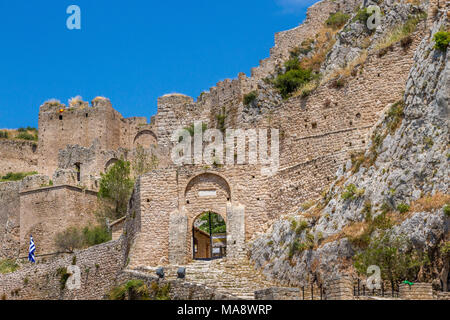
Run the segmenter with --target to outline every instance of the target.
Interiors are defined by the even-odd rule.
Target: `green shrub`
[[[142,280],[133,279],[128,281],[125,285],[126,290],[128,291],[130,301],[131,300],[148,300],[149,294],[148,288],[146,284],[145,284],[143,280]]]
[[[194,124],[192,124],[189,126],[184,128],[184,130],[186,130],[190,133],[191,137],[193,137],[195,132],[195,129]],[[202,123],[202,132],[205,132],[208,128],[207,124],[206,123]],[[183,138],[181,137],[180,137],[181,139]]]
[[[354,22],[358,21],[364,24],[366,24],[368,18],[372,15],[368,13],[367,8],[362,8],[360,9],[359,9],[354,17],[353,16],[352,22]]]
[[[167,284],[161,287],[158,283],[154,282],[153,282],[151,287],[155,298],[157,300],[170,300],[170,287],[171,289],[170,283]]]
[[[387,114],[387,126],[391,134],[394,133],[401,123],[404,116],[404,102],[405,101],[401,100],[392,105],[389,110]]]
[[[301,68],[300,62],[298,58],[299,57],[294,57],[288,60],[284,63],[285,71],[286,72],[293,70],[300,70]]]
[[[83,247],[83,237],[82,233],[78,228],[74,227],[70,227],[64,231],[56,234],[55,239],[55,244],[58,250],[65,252],[72,253],[75,249],[79,249]]]
[[[101,174],[100,186],[98,196],[101,201],[101,208],[102,214],[106,217],[114,220],[120,218],[126,214],[128,204],[132,191],[134,185],[134,181],[131,177],[131,167],[130,162],[121,159],[115,162],[108,170],[105,174]]]
[[[296,230],[297,226],[297,221],[294,219],[292,219],[291,222],[291,230]]]
[[[248,106],[250,104],[257,98],[258,94],[256,91],[253,91],[245,95],[243,99],[244,105]]]
[[[109,299],[112,300],[125,300],[127,290],[125,286],[123,285],[124,286],[119,286],[115,287],[110,291],[109,295]]]
[[[9,136],[7,131],[0,131],[0,138],[8,139]]]
[[[397,206],[397,210],[401,213],[405,213],[409,211],[410,210],[410,206],[408,204],[402,203],[398,205]]]
[[[353,200],[364,195],[365,191],[364,189],[359,189],[353,184],[349,184],[344,191],[341,196],[343,200],[349,200],[349,199]]]
[[[57,269],[57,273],[60,277],[60,288],[62,291],[65,287],[67,281],[70,276],[71,275],[67,272],[67,268],[65,267],[61,267]]]
[[[450,241],[448,241],[444,242],[440,247],[440,250],[443,255],[445,255],[450,254]]]
[[[290,95],[290,94],[294,92],[303,85],[307,83],[312,80],[312,75],[311,70],[303,69],[300,66],[299,69],[291,69],[285,73],[278,76],[274,81],[274,85],[279,91],[282,97],[286,100]],[[293,65],[289,65],[290,69]]]
[[[111,240],[111,235],[106,225],[99,225],[101,226],[83,227],[85,228],[70,227],[63,231],[56,234],[55,239],[55,244],[58,249],[62,252],[67,252],[71,253],[76,249],[80,249],[85,248],[103,243]]]
[[[303,231],[308,229],[308,223],[306,221],[302,220],[299,224],[297,228],[295,230],[296,234],[298,235],[302,233]]]
[[[34,135],[27,132],[21,132],[14,138],[19,139],[31,141],[36,141],[38,140],[38,136],[36,134]]]
[[[450,41],[450,32],[443,31],[439,31],[434,35],[433,39],[435,42],[435,46],[433,47],[439,50],[444,51],[447,49]]]
[[[337,29],[345,25],[347,21],[348,21],[350,16],[339,11],[330,15],[328,19],[326,21],[326,25],[334,29]]]
[[[291,245],[289,248],[289,251],[288,256],[291,260],[296,253],[300,253],[306,250],[307,249],[307,245],[304,243],[302,243],[297,240],[295,240]]]
[[[449,204],[445,204],[447,205],[444,205],[443,209],[444,213],[447,217],[450,217],[450,206]]]
[[[35,171],[31,171],[33,172],[19,172],[15,173],[11,172],[8,173],[4,176],[0,178],[0,182],[13,181],[19,181],[28,176],[35,175],[39,173]]]
[[[372,265],[377,265],[381,270],[381,276],[383,280],[389,280],[392,286],[398,285],[403,280],[415,281],[421,266],[426,265],[429,261],[425,253],[414,248],[409,240],[402,236],[398,237],[394,237],[389,234],[385,233],[372,240],[370,244],[365,250],[354,256],[354,266],[358,273],[365,275],[367,274],[367,268]]]
[[[4,274],[9,273],[16,271],[19,267],[19,266],[14,260],[10,259],[3,259],[5,260],[0,260],[0,274]]]
[[[110,233],[106,225],[101,225],[103,226],[85,227],[83,230],[83,239],[84,245],[88,247],[91,246],[97,245],[102,243],[110,241],[112,238]]]

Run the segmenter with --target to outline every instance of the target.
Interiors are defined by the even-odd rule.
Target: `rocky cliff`
[[[450,197],[448,190],[450,153],[449,148],[448,106],[449,88],[449,52],[436,49],[433,37],[439,30],[448,30],[447,10],[441,10],[432,17],[428,17],[428,29],[415,53],[413,66],[410,70],[403,99],[386,107],[385,113],[373,129],[371,141],[363,152],[353,154],[351,159],[336,174],[336,178],[320,199],[307,202],[299,208],[285,208],[291,213],[276,221],[268,232],[253,240],[250,249],[250,257],[267,276],[284,284],[305,285],[314,280],[323,281],[341,274],[355,274],[353,263],[354,256],[365,249],[374,238],[385,232],[391,237],[402,235],[406,236],[410,245],[431,257],[429,265],[420,269],[417,280],[435,280],[438,284],[447,282],[448,260],[440,249],[449,237],[448,227],[450,222],[448,208]],[[333,61],[322,66],[322,70],[333,69],[332,64],[338,64],[347,58],[353,50],[351,45],[342,45],[349,32],[358,27],[354,26],[341,34],[337,43],[328,58]]]

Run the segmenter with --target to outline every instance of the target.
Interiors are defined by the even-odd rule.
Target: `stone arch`
[[[219,175],[214,173],[202,173],[189,180],[184,191],[184,204],[186,208],[190,213],[189,218],[194,218],[199,214],[206,211],[213,211],[220,215],[226,219],[226,206],[231,200],[232,195],[230,186],[226,179]]]
[[[184,190],[183,198],[184,202],[183,206],[186,219],[187,234],[185,240],[188,245],[189,258],[194,257],[194,221],[205,212],[213,212],[221,216],[228,227],[228,208],[230,207],[232,194],[230,186],[225,178],[215,173],[206,173],[208,172],[197,175],[188,181]]]
[[[110,159],[106,162],[104,170],[106,171],[104,172],[108,171],[109,168],[118,161],[120,160],[116,158],[112,158]]]
[[[157,143],[157,137],[155,133],[152,131],[147,129],[141,131],[137,133],[133,141],[133,147],[135,148],[139,145],[140,145],[145,149],[149,149],[152,145],[156,145]]]

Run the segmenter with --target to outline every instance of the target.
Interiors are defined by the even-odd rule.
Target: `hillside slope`
[[[354,155],[338,173],[336,179],[320,200],[307,203],[294,214],[278,220],[268,232],[254,240],[250,249],[250,256],[258,268],[262,268],[265,275],[284,284],[305,285],[313,280],[326,280],[344,273],[354,275],[353,258],[356,253],[363,251],[377,235],[388,232],[391,237],[405,235],[414,248],[426,253],[430,258],[431,264],[421,269],[415,280],[433,280],[437,283],[447,281],[448,259],[439,250],[448,239],[449,216],[444,211],[444,207],[449,204],[449,132],[448,124],[449,70],[448,66],[449,54],[434,48],[433,35],[441,29],[448,30],[447,13],[441,10],[429,33],[425,35],[415,54],[415,62],[410,71],[403,99],[389,107],[372,132],[372,139],[364,153]]]

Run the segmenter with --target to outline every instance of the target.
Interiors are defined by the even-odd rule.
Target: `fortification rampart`
[[[36,171],[38,166],[37,148],[37,144],[36,142],[20,140],[4,139],[0,139],[0,177],[10,172],[25,172]]]
[[[13,273],[5,274],[0,274],[0,297],[9,300],[59,300],[64,299],[68,300],[103,299],[116,284],[116,280],[124,265],[124,259],[122,253],[122,239],[103,244],[91,247],[85,250],[77,251],[73,254],[65,254],[53,257],[37,258],[37,264],[30,264],[24,261],[22,268]],[[70,290],[64,287],[65,283],[61,284],[61,280],[65,272],[70,265],[75,265],[80,268],[81,276],[81,289]]]
[[[28,252],[29,237],[32,235],[38,245],[36,251],[37,254],[44,254],[58,251],[55,245],[55,237],[57,233],[62,231],[71,226],[87,226],[97,221],[94,214],[97,207],[97,194],[96,192],[69,185],[58,185],[20,191],[20,254],[25,256]]]

